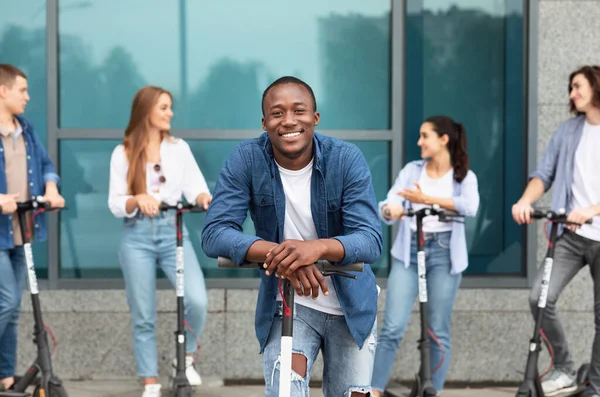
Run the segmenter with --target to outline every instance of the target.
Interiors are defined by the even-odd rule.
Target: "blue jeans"
[[[26,264],[23,246],[18,246],[14,248],[6,250],[0,250],[0,379],[14,376],[16,363],[18,324],[22,294],[25,287],[26,279]]]
[[[428,326],[436,336],[443,348],[443,353],[437,342],[430,335],[432,371],[440,365],[443,356],[443,362],[432,377],[433,384],[438,393],[442,391],[451,357],[450,331],[451,327],[451,315],[454,301],[463,275],[450,275],[451,266],[449,245],[451,232],[432,233],[425,236],[424,248],[426,259],[428,302]],[[416,234],[413,232],[411,246],[411,262],[409,267],[405,268],[404,263],[395,259],[388,280],[387,296],[383,323],[378,342],[373,373],[372,386],[374,390],[383,391],[387,384],[397,352],[411,314],[413,303],[418,294],[417,255]]]
[[[119,259],[124,277],[127,297],[132,316],[132,327],[134,346],[134,353],[137,363],[138,375],[143,378],[156,377],[158,373],[156,333],[156,264],[160,266],[174,287],[176,280],[176,232],[174,212],[170,211],[153,218],[146,217],[140,214],[132,218],[126,218],[124,222],[119,253]],[[199,338],[205,323],[208,302],[203,274],[194,251],[190,243],[187,229],[184,227],[183,235],[184,257],[184,293],[185,319],[193,330],[193,334],[186,328],[186,353],[195,353],[197,346],[196,338]],[[174,322],[171,327],[177,327]]]
[[[370,336],[360,350],[357,345],[349,330],[344,316],[331,315],[295,303],[294,314],[292,352],[306,356],[307,362],[306,376],[302,377],[292,370],[291,397],[304,397],[309,396],[309,383],[311,369],[318,356],[319,350],[323,351],[324,370],[323,375],[323,392],[325,397],[349,396],[352,391],[367,394],[371,390],[370,385],[376,341],[376,321]],[[265,397],[279,397],[279,359],[281,347],[281,327],[282,303],[278,301],[279,309],[271,327],[268,340],[263,353],[263,365],[266,388]]]

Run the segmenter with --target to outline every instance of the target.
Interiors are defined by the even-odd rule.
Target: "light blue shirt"
[[[381,220],[391,226],[396,220],[389,220],[383,217],[382,208],[389,203],[402,205],[405,209],[413,207],[411,202],[396,194],[404,189],[414,187],[414,182],[418,181],[425,164],[425,160],[417,160],[407,164],[400,172],[393,186],[388,192],[386,200],[379,202],[379,215]],[[470,169],[462,182],[453,181],[453,201],[457,212],[466,217],[474,217],[477,213],[480,201],[477,177]],[[468,253],[464,223],[452,222],[452,226],[450,242],[451,274],[458,274],[464,271],[468,266]],[[398,234],[391,250],[392,256],[402,262],[407,268],[410,264],[410,256],[411,238],[410,219],[406,218],[400,224]]]
[[[583,133],[583,129],[585,122],[585,115],[580,115],[569,119],[562,123],[552,137],[534,172],[530,175],[529,179],[538,178],[543,182],[546,192],[553,186],[553,190],[551,202],[551,208],[554,212],[564,208],[567,214],[571,212],[572,199],[573,195],[572,188],[574,173],[574,166],[575,154]],[[560,236],[564,229],[564,224],[558,224],[558,235]],[[548,223],[548,233],[552,224]]]

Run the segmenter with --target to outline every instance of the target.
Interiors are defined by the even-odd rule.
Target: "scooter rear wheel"
[[[37,386],[34,391],[33,397],[68,397],[68,394],[62,385],[61,386],[57,386],[49,383],[48,387],[48,391],[42,391],[41,386]]]

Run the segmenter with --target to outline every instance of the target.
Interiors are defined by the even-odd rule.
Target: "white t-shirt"
[[[452,169],[440,178],[431,178],[427,173],[426,166],[423,168],[418,182],[423,193],[428,196],[439,198],[452,198],[453,194],[453,182],[454,170]],[[439,222],[439,216],[428,216],[423,219],[423,231],[429,233],[434,233],[438,232],[451,231],[452,227],[451,223]],[[411,230],[416,233],[416,217],[411,217]],[[413,209],[417,211],[427,206],[423,204],[413,204]],[[417,188],[413,186],[411,189]]]
[[[313,166],[313,159],[307,166],[300,170],[295,171],[286,169],[278,165],[281,179],[286,198],[286,206],[284,228],[283,236],[285,240],[291,239],[298,240],[314,240],[318,239],[316,228],[313,220],[311,208],[311,182]],[[312,295],[307,297],[298,295],[296,292],[294,301],[299,304],[326,313],[336,315],[343,315],[343,313],[333,284],[329,276],[325,278],[328,286],[329,295],[325,296],[319,288],[319,297],[315,300],[312,299]],[[282,300],[281,296],[278,292],[276,300]]]
[[[575,154],[574,165],[574,171],[572,187],[572,199],[571,208],[585,208],[600,203],[600,175],[598,162],[600,150],[600,125],[591,125],[586,121],[584,125],[583,132],[581,139]],[[575,232],[582,236],[595,241],[600,241],[600,216],[594,216],[592,225],[584,225]]]

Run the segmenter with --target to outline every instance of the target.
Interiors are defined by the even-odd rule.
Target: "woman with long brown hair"
[[[383,323],[377,346],[372,380],[373,396],[381,396],[388,382],[400,343],[403,338],[418,291],[416,222],[414,217],[408,218],[403,217],[404,209],[412,208],[414,212],[437,203],[443,209],[455,211],[466,217],[474,217],[478,210],[480,200],[476,174],[470,169],[465,126],[447,116],[433,116],[426,119],[420,127],[418,145],[421,149],[421,159],[408,163],[400,172],[386,199],[379,203],[381,219],[388,225],[401,221],[397,236],[391,251],[393,262],[388,279],[387,297]],[[423,246],[427,259],[426,267],[428,298],[428,321],[431,332],[431,346],[432,382],[438,394],[442,392],[451,359],[451,317],[453,306],[462,278],[462,273],[468,266],[468,252],[464,223],[445,223],[440,221],[438,216],[428,216],[423,219]]]
[[[143,397],[159,397],[161,386],[157,381],[158,371],[155,323],[156,319],[156,263],[160,266],[173,286],[176,278],[175,267],[176,259],[175,216],[170,212],[159,212],[159,206],[161,202],[173,205],[184,196],[187,201],[207,208],[212,198],[204,178],[187,143],[170,135],[170,122],[173,115],[171,93],[161,88],[148,85],[138,91],[133,100],[130,117],[123,142],[114,149],[111,159],[110,169],[109,208],[116,217],[124,218],[119,258],[124,277],[128,303],[131,311],[134,349],[138,373],[145,385]],[[184,225],[184,260],[185,282],[184,290],[185,318],[191,329],[186,336],[186,375],[191,385],[201,385],[201,378],[194,368],[192,355],[196,350],[196,338],[200,336],[204,325],[207,311],[207,297],[203,274]]]

